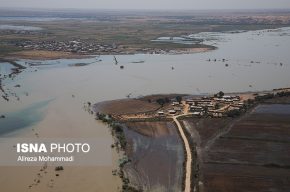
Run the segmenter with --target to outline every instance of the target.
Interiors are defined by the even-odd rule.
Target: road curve
[[[181,137],[184,142],[186,153],[187,159],[186,163],[186,167],[185,172],[186,172],[185,181],[185,188],[184,192],[190,192],[191,190],[191,173],[192,167],[191,169],[192,161],[192,156],[189,143],[181,125],[177,119],[178,117],[183,116],[181,115],[179,116],[173,116],[173,119],[177,126],[180,133]]]

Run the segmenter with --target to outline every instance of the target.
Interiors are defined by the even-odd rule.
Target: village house
[[[190,111],[195,112],[199,112],[204,111],[204,108],[200,106],[190,106]]]
[[[176,111],[174,110],[168,110],[168,113],[172,115],[176,114]]]
[[[165,115],[163,111],[158,111],[158,115],[160,116],[164,116]]]

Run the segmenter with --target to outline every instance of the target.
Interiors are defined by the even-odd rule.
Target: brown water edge
[[[51,192],[55,191],[68,192],[78,192],[83,191],[90,192],[101,191],[115,192],[119,190],[121,186],[121,182],[120,178],[112,174],[112,170],[117,169],[117,160],[119,159],[119,155],[109,145],[103,149],[112,152],[112,164],[107,166],[64,166],[64,170],[58,172],[59,176],[56,177],[55,166],[49,166],[46,170],[47,173],[40,171],[41,167],[37,166],[33,167],[29,166],[25,167],[0,167],[0,191],[20,191]],[[98,122],[90,115],[86,111],[82,109],[82,105],[78,98],[73,98],[64,95],[52,101],[45,111],[45,115],[43,120],[31,127],[19,131],[13,135],[13,137],[28,138],[57,138],[78,138],[83,139],[87,138],[92,139],[111,139],[111,136],[106,125]]]
[[[119,178],[111,174],[112,167],[64,167],[64,171],[60,171],[56,172],[54,167],[49,167],[44,171],[40,171],[41,167],[5,167],[0,167],[0,186],[1,191],[9,191],[14,192],[20,191],[24,192],[28,191],[37,192],[41,191],[42,192],[65,191],[69,192],[92,191],[105,191],[114,192],[118,191],[118,187],[113,183],[119,183]],[[57,173],[60,176],[56,176]]]
[[[132,185],[140,187],[146,191],[164,191],[168,192],[172,191],[181,191],[182,187],[184,154],[182,142],[174,123],[167,121],[163,122],[157,121],[159,122],[129,122],[125,124],[126,126],[124,130],[127,142],[126,154],[131,161],[130,163],[125,165],[124,170]]]

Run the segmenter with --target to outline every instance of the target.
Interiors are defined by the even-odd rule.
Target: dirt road
[[[180,133],[181,137],[184,142],[186,153],[187,158],[186,165],[186,169],[185,184],[185,188],[184,192],[190,192],[191,190],[191,171],[192,157],[189,143],[186,137],[182,127],[178,120],[176,119],[181,116],[183,115],[181,115],[179,116],[174,116],[173,119],[177,126]]]

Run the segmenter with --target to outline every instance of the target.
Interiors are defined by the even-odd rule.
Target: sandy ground
[[[7,57],[15,59],[34,59],[38,60],[55,59],[74,58],[80,58],[91,57],[87,55],[78,55],[67,52],[53,51],[32,50],[26,50],[28,51],[23,51],[17,52],[10,54]]]
[[[53,59],[76,58],[85,58],[92,57],[89,55],[84,55],[74,54],[69,52],[55,51],[35,50],[23,50],[25,51],[21,51],[9,54],[10,55],[4,56],[10,59],[23,59],[42,60]],[[177,54],[186,54],[195,53],[206,52],[212,50],[211,48],[181,48],[183,49],[179,49],[171,50],[170,53]],[[137,52],[135,51],[131,51],[133,52],[129,54],[134,54]]]
[[[160,107],[159,104],[154,103],[150,103],[146,100],[134,99],[121,99],[123,100],[118,100],[103,102],[99,103],[96,105],[95,106],[95,110],[106,114],[118,115],[123,114],[130,114],[143,113],[145,112],[157,110]]]
[[[210,48],[186,48],[182,49],[177,49],[172,51],[178,54],[187,54],[196,53],[200,53],[209,51],[213,50]]]

